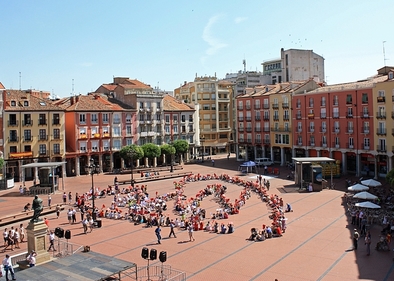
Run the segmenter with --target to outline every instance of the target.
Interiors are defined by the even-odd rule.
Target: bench
[[[33,217],[34,211],[30,210],[25,212],[24,211],[17,214],[9,215],[1,217],[0,218],[0,226],[2,226],[22,221],[27,219],[31,219]],[[42,217],[42,216],[56,212],[56,206],[53,206],[49,207],[44,207],[42,212],[40,216]],[[66,209],[61,204],[60,209],[62,210]]]
[[[150,172],[151,172],[170,171],[171,167],[172,166],[160,166],[162,167],[157,166],[159,167],[149,167],[151,168],[143,167],[138,167],[133,169],[133,174],[137,174],[143,172],[143,173]],[[130,174],[132,170],[128,169],[113,169],[115,170],[111,173],[114,174]],[[181,170],[184,168],[180,165],[174,165],[173,168],[173,170]]]
[[[148,177],[144,177],[139,179],[134,179],[135,184],[137,184],[152,181],[168,179],[182,177],[189,175],[190,175],[190,172],[183,172],[181,173],[173,173],[162,175]],[[124,184],[131,184],[131,180],[120,180],[122,181],[118,181],[118,183],[119,185]]]

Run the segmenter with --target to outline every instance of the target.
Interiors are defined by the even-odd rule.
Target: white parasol
[[[356,184],[347,188],[349,189],[347,190],[351,191],[355,191],[357,192],[369,190],[369,187],[361,184]]]
[[[368,200],[374,200],[378,198],[378,197],[366,191],[362,191],[364,192],[360,192],[354,195],[353,198],[363,199]]]
[[[373,209],[377,209],[381,208],[380,206],[371,202],[367,201],[366,202],[362,202],[358,203],[355,204],[356,207],[368,208]]]
[[[373,179],[369,179],[361,181],[361,184],[368,186],[373,187],[381,186],[382,184],[380,182]]]

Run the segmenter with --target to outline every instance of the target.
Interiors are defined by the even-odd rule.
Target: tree
[[[161,155],[161,150],[159,146],[155,144],[151,143],[147,143],[143,145],[142,144],[142,148],[144,152],[144,157],[147,157],[148,159],[152,159]]]
[[[164,153],[167,159],[168,156],[172,157],[176,152],[176,149],[171,145],[167,144],[163,144],[165,145],[160,146],[162,156]]]
[[[4,158],[0,158],[0,170],[2,170],[4,166]]]
[[[394,184],[394,169],[393,169],[389,171],[386,176],[386,181],[391,185],[389,186],[393,186]]]
[[[173,145],[176,151],[176,154],[179,156],[188,151],[189,147],[189,143],[185,140],[178,139],[178,140],[173,141],[172,147]]]
[[[132,155],[134,160],[138,159],[142,159],[144,156],[144,152],[142,148],[141,147],[134,144],[133,144],[121,148],[120,152],[120,157],[125,160],[128,161],[132,160],[131,159],[131,153],[134,154]]]

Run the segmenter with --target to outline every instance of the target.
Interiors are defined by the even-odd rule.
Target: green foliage
[[[144,156],[144,151],[141,147],[134,144],[133,144],[121,148],[120,153],[120,157],[125,160],[130,160],[130,153],[132,152],[134,161],[135,160],[138,159],[142,159]]]
[[[185,140],[178,139],[178,140],[173,141],[173,145],[175,149],[177,154],[181,154],[187,152],[189,148],[189,143]]]
[[[4,166],[4,158],[0,158],[0,170],[2,170]]]
[[[151,143],[147,143],[143,145],[142,144],[142,149],[144,153],[144,157],[150,158],[151,159],[157,157],[159,157],[161,154],[161,150],[159,146],[155,144]]]
[[[392,187],[394,184],[394,169],[393,169],[389,171],[386,176],[386,180]]]
[[[174,155],[176,153],[176,149],[171,145],[167,144],[163,144],[165,145],[160,146],[161,152],[161,154],[170,155]]]

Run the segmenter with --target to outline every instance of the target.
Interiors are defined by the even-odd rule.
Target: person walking
[[[156,230],[155,228],[155,232],[158,242],[158,244],[161,244],[161,237],[162,239],[161,234],[161,229],[159,224],[158,223]]]
[[[268,179],[266,182],[266,187],[269,192],[270,187],[270,183]]]
[[[171,236],[172,235],[173,235],[175,239],[176,237],[174,230],[175,224],[173,220],[172,219],[169,225],[170,227],[169,239]]]
[[[367,250],[367,256],[371,255],[370,254],[371,237],[370,231],[367,231],[365,238],[365,243]]]
[[[215,165],[215,161],[216,160],[212,159],[212,164],[213,168]]]
[[[358,240],[360,236],[357,230],[358,229],[354,229],[353,240],[353,249],[356,250],[357,250],[358,246]]]
[[[68,195],[69,203],[70,205],[72,202],[72,192],[70,191]]]
[[[190,223],[188,227],[189,239],[189,241],[195,241],[195,239],[193,235],[193,225]]]
[[[63,200],[63,204],[67,204],[67,195],[65,191],[62,196]]]
[[[55,239],[55,235],[53,230],[51,230],[49,234],[49,239],[50,245],[48,249],[48,253],[52,248],[54,252],[55,250],[56,252],[56,250],[54,246]]]
[[[61,209],[58,203],[56,206],[56,210],[57,220],[59,218]]]
[[[19,226],[20,232],[20,243],[26,242],[24,241],[25,235],[25,230],[22,223],[21,225],[20,223],[20,228]]]
[[[48,194],[48,206],[51,207],[51,200],[52,202],[51,194]]]
[[[85,218],[82,222],[83,226],[84,234],[87,234],[88,226],[89,223],[87,218]]]
[[[15,273],[13,268],[11,259],[9,255],[7,253],[2,263],[4,268],[5,273],[6,281],[9,281],[8,272],[10,272],[12,280],[16,280],[15,277]]]

